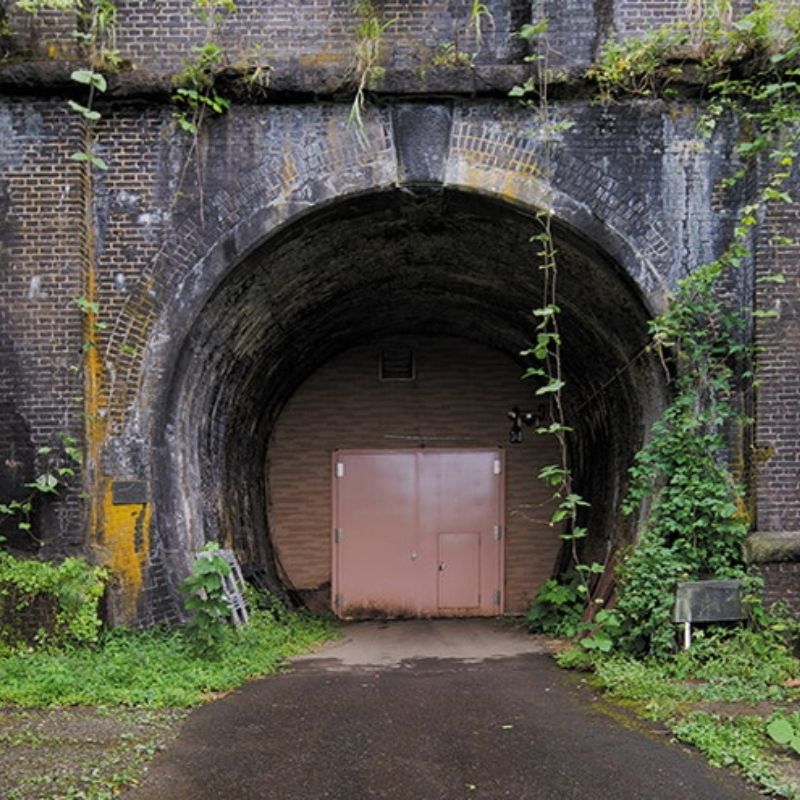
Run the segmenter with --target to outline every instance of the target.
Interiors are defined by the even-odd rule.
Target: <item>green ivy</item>
[[[770,204],[792,202],[785,186],[796,160],[800,101],[800,12],[780,16],[773,2],[757,2],[752,12],[735,21],[728,0],[708,0],[698,20],[665,26],[639,39],[608,43],[587,76],[597,83],[601,101],[607,102],[623,94],[668,96],[669,84],[690,60],[707,82],[707,109],[700,122],[700,131],[710,136],[720,116],[729,114],[738,122],[742,136],[734,147],[735,172],[721,184],[726,189],[754,170],[759,157],[769,170],[754,200],[743,207],[729,246],[717,261],[697,267],[668,300],[667,311],[650,322],[651,350],[659,355],[672,389],[672,398],[633,465],[624,514],[640,514],[639,542],[622,554],[617,571],[617,607],[597,618],[592,635],[583,640],[585,649],[612,650],[664,657],[673,651],[675,636],[671,613],[676,583],[682,580],[740,577],[752,586],[742,563],[742,545],[750,526],[742,491],[727,462],[727,433],[750,422],[740,413],[741,396],[752,387],[755,356],[750,343],[750,314],[725,302],[724,289],[729,274],[750,259],[750,239],[762,211]],[[537,625],[561,604],[568,622],[575,617],[572,604],[552,602],[571,583],[569,578],[545,587],[537,601],[547,607],[531,612]],[[543,478],[555,486],[569,475],[567,464],[547,468]],[[553,345],[544,338],[529,352],[546,360]],[[534,91],[546,105],[546,87],[528,83],[515,96]],[[754,319],[775,317],[778,312],[760,309],[751,313]],[[759,282],[783,282],[782,275],[760,276]],[[577,507],[563,510],[574,529]],[[771,238],[775,247],[792,243],[779,234]],[[537,313],[557,316],[556,300],[551,300],[552,313],[545,307]],[[541,36],[547,26],[537,26],[534,33]]]
[[[92,566],[81,558],[68,558],[60,563],[18,558],[0,550],[0,605],[3,615],[0,625],[0,644],[12,650],[38,645],[58,648],[70,643],[96,642],[101,623],[98,614],[98,605],[105,588],[107,573],[103,569]],[[37,632],[33,641],[29,641],[20,622],[25,620],[26,614],[34,613],[43,606],[52,606],[54,614]]]

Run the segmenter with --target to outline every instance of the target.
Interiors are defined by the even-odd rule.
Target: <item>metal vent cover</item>
[[[415,381],[415,362],[414,351],[408,347],[390,347],[383,349],[380,353],[378,375],[380,381]]]

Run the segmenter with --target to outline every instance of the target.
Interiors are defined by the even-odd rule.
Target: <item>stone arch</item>
[[[177,411],[192,389],[185,376],[202,377],[202,372],[192,372],[193,359],[223,357],[196,344],[211,333],[204,317],[214,298],[233,291],[245,265],[296,240],[299,231],[361,215],[365,206],[377,201],[386,231],[391,228],[391,214],[414,215],[413,206],[449,201],[465,220],[480,206],[490,218],[529,220],[536,209],[551,209],[561,239],[581,259],[613,274],[641,330],[625,345],[623,333],[610,346],[617,367],[637,357],[645,317],[660,306],[670,248],[657,214],[641,213],[647,207],[565,150],[546,175],[537,163],[539,144],[534,136],[524,135],[520,113],[506,109],[483,117],[457,107],[435,106],[435,124],[418,124],[426,106],[404,106],[378,111],[371,116],[364,148],[344,128],[341,108],[313,108],[318,118],[314,146],[271,154],[257,171],[242,176],[206,200],[202,230],[195,218],[186,218],[137,286],[113,330],[107,355],[116,365],[116,376],[108,397],[112,433],[106,448],[111,471],[130,471],[132,448],[151,452],[143,468],[153,487],[155,510],[147,590],[139,601],[143,617],[155,615],[156,597],[176,599],[175,582],[185,571],[192,552],[210,532],[201,520],[216,520],[214,534],[231,537],[249,561],[269,560],[268,543],[264,538],[238,539],[232,531],[264,517],[263,498],[246,492],[236,500],[233,516],[222,509],[224,494],[209,490],[204,499],[180,487],[205,487],[198,449],[181,449],[193,425]],[[658,402],[660,388],[649,365],[634,363],[638,377],[623,380],[641,383],[641,391],[630,403],[628,418],[636,421],[639,440],[644,420]],[[263,441],[269,422],[303,375],[298,373],[275,378],[271,391],[280,401],[270,413],[262,415],[250,397],[254,422],[246,436]],[[604,409],[587,423],[587,444],[575,457],[584,462],[612,427],[613,409]],[[620,489],[620,470],[632,447],[630,442],[614,457],[616,473],[603,524],[608,530]],[[497,321],[493,344],[514,353],[523,344],[518,327],[506,330]],[[206,411],[224,406],[226,399],[222,380],[204,400]],[[603,319],[593,319],[575,335],[576,346],[602,329]],[[459,308],[480,312],[480,298],[462,291]],[[223,447],[220,431],[206,430],[204,448]],[[240,376],[239,389],[250,392],[256,378]],[[291,129],[291,114],[282,108],[283,124]],[[255,363],[259,356],[252,351],[242,355]],[[575,299],[571,313],[577,320],[579,303]]]

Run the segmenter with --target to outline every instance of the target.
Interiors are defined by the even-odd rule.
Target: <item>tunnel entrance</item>
[[[331,456],[338,449],[502,449],[508,466],[502,519],[504,572],[497,588],[507,612],[520,612],[558,565],[559,535],[548,524],[547,491],[536,479],[538,468],[555,460],[552,443],[530,431],[522,444],[509,445],[508,409],[517,406],[545,418],[548,412],[530,382],[520,380],[526,361],[520,354],[535,336],[532,310],[541,303],[542,279],[531,238],[537,231],[534,212],[480,194],[439,188],[420,190],[398,189],[351,197],[301,215],[259,245],[222,280],[188,332],[175,373],[160,446],[167,456],[157,486],[160,518],[178,520],[190,548],[212,538],[231,544],[248,567],[261,570],[279,591],[290,590],[315,608],[332,608],[334,568]],[[603,560],[630,533],[617,514],[630,461],[664,396],[661,374],[646,353],[648,309],[640,291],[621,266],[579,232],[556,222],[566,405],[574,432],[570,455],[581,493],[589,499],[587,557]],[[391,380],[381,370],[409,370],[411,378]]]

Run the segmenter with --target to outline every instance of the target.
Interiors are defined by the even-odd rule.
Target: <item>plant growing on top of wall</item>
[[[483,43],[485,32],[485,26],[494,26],[494,18],[487,4],[479,0],[472,0],[469,11],[468,25],[468,29],[471,33],[474,41],[475,48],[473,59],[479,54]]]
[[[770,171],[755,200],[744,206],[731,243],[719,260],[699,267],[679,285],[664,314],[651,321],[652,349],[662,359],[673,387],[673,399],[652,430],[650,441],[636,457],[624,513],[633,514],[648,505],[638,546],[625,552],[617,572],[617,608],[596,616],[591,635],[581,642],[588,649],[621,649],[664,656],[673,650],[674,628],[669,618],[675,585],[679,579],[744,577],[753,600],[755,581],[745,575],[740,548],[750,526],[741,492],[725,461],[727,427],[746,423],[736,401],[752,378],[748,318],[724,302],[720,288],[726,274],[747,260],[752,231],[767,204],[791,201],[783,186],[796,159],[797,128],[800,123],[800,13],[783,18],[784,28],[777,28],[773,3],[761,3],[739,20],[699,15],[693,26],[683,23],[658,29],[639,40],[607,44],[597,65],[588,72],[606,102],[622,93],[640,95],[666,91],[690,44],[706,75],[715,75],[701,129],[710,135],[720,115],[734,114],[750,134],[734,147],[741,166],[723,184],[730,187],[745,175],[757,155],[765,155]],[[567,609],[567,628],[575,629],[575,605],[588,591],[565,576],[545,586],[533,606],[530,619],[537,628],[563,634],[564,624],[555,612]],[[544,363],[528,373],[548,381],[543,389],[559,397],[558,330],[546,324],[557,319],[558,307],[545,279],[545,304],[534,313],[540,318],[536,346],[527,352]],[[568,463],[546,468],[542,477],[553,483],[561,512],[573,530],[581,501],[560,483],[568,474]],[[546,109],[546,62],[537,74],[510,93],[519,99],[531,96]],[[547,227],[533,239],[541,243],[540,257],[548,264],[553,239]],[[523,29],[526,38],[545,34],[546,22]],[[751,58],[751,69],[732,71],[732,64],[747,55]],[[568,433],[563,417],[555,419],[556,433]],[[774,317],[775,310],[757,310],[753,317]],[[763,282],[783,282],[782,275],[760,277]],[[586,565],[579,568],[591,574],[599,565]],[[790,243],[784,237],[775,236],[775,245]]]
[[[218,92],[215,85],[216,75],[226,62],[224,51],[216,40],[221,27],[229,15],[237,13],[238,9],[233,0],[195,0],[194,12],[204,25],[204,41],[192,49],[192,57],[185,62],[184,69],[172,79],[176,88],[172,99],[178,104],[180,110],[174,116],[180,129],[189,134],[195,139],[207,113],[221,115],[230,108],[230,101]]]
[[[382,21],[374,0],[355,0],[352,7],[354,14],[359,21],[355,32],[354,59],[352,67],[352,79],[355,86],[355,93],[347,123],[354,128],[361,144],[366,144],[363,116],[366,102],[366,91],[375,88],[385,74],[385,70],[381,63],[381,49],[383,36],[386,31],[396,20]]]
[[[684,75],[687,67],[695,69],[701,79],[711,84],[712,93],[717,82],[726,83],[729,79],[741,86],[748,72],[762,84],[770,72],[777,74],[780,62],[792,56],[793,43],[800,21],[800,9],[795,8],[784,15],[771,0],[760,0],[749,13],[736,20],[732,18],[729,0],[715,0],[699,4],[699,11],[693,19],[662,26],[641,37],[623,40],[608,39],[602,47],[596,63],[587,70],[587,77],[596,82],[601,100],[607,102],[625,94],[642,95],[671,94],[669,84]]]
[[[701,266],[679,284],[664,313],[651,321],[652,350],[658,353],[672,383],[673,397],[631,469],[631,483],[623,511],[630,515],[647,506],[637,546],[624,553],[617,572],[617,607],[598,620],[597,634],[611,645],[631,653],[647,653],[664,658],[674,649],[674,629],[670,615],[677,580],[742,577],[751,593],[755,582],[745,574],[740,547],[750,527],[742,492],[725,461],[727,429],[746,423],[737,400],[748,388],[754,355],[748,341],[750,319],[725,301],[721,287],[727,275],[749,259],[751,235],[766,205],[792,201],[784,187],[797,157],[797,128],[800,123],[800,70],[800,24],[789,17],[789,36],[775,34],[773,4],[760,2],[752,13],[715,32],[724,42],[722,54],[702,56],[715,69],[746,52],[753,56],[754,70],[728,74],[708,87],[711,99],[700,127],[709,135],[721,114],[733,113],[751,135],[734,146],[741,165],[723,185],[730,186],[742,178],[755,156],[764,155],[770,170],[755,199],[743,207],[730,244],[718,260]],[[667,46],[656,58],[652,49],[636,69],[613,64],[616,45],[611,45],[589,76],[598,81],[602,99],[608,100],[619,91],[636,94],[663,90],[665,82],[650,81],[675,55]],[[683,25],[652,33],[645,43],[628,43],[626,53],[640,53],[654,42],[683,46],[687,39]],[[773,309],[752,312],[756,318],[777,316]],[[760,281],[782,283],[780,274],[760,277]],[[790,243],[784,237],[776,236],[775,245]],[[595,636],[583,641],[590,648]]]
[[[72,35],[78,43],[86,49],[89,62],[92,68],[98,70],[112,70],[120,67],[121,61],[116,45],[117,8],[114,0],[89,0],[85,3],[81,0],[17,0],[16,7],[36,17],[43,11],[52,11],[73,12],[76,18],[77,26]]]
[[[76,40],[87,48],[92,69],[100,71],[111,71],[119,68],[122,63],[116,45],[117,17],[118,10],[114,0],[93,0],[87,6],[83,6],[79,11],[78,18],[81,30],[75,32]]]

